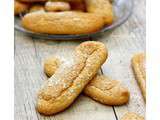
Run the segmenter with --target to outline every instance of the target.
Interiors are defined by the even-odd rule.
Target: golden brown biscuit
[[[132,57],[132,67],[134,71],[136,78],[142,92],[144,98],[146,101],[146,70],[145,66],[146,62],[145,55],[144,53],[141,53],[139,54],[134,55],[133,59]]]
[[[29,8],[29,5],[25,3],[22,3],[18,1],[14,1],[14,15],[17,15],[21,13],[27,12]]]
[[[121,119],[122,120],[144,120],[144,117],[140,116],[135,113],[133,113],[129,112],[125,114]]]
[[[60,62],[58,58],[52,57],[48,58],[44,61],[44,72],[45,72],[47,76],[51,77],[59,67],[60,66]]]
[[[130,94],[129,93],[128,89],[121,84],[122,83],[116,80],[112,80],[106,76],[102,75],[96,75],[98,76],[94,76],[96,77],[90,81],[90,82],[85,88],[83,92],[88,96],[97,101],[104,104],[109,105],[121,105],[127,103],[129,99]]]
[[[97,101],[104,104],[111,105],[121,105],[127,103],[129,99],[129,93],[128,89],[123,86],[120,82],[116,80],[112,80],[106,76],[102,75],[96,75],[89,83],[84,89],[83,92],[84,93],[88,96]],[[55,72],[60,64],[60,60],[54,57],[50,57],[45,63],[47,63],[45,67],[44,65],[44,71],[47,75],[47,76],[51,77]],[[58,62],[58,66],[57,63],[54,62]]]
[[[47,2],[46,2],[45,6],[45,10],[48,11],[69,11],[71,8],[69,3],[67,2],[59,1],[55,2],[57,1],[53,2],[49,1]]]
[[[104,21],[102,17],[98,15],[95,15],[91,13],[86,13],[69,11],[63,12],[45,12],[39,11],[41,12],[36,12],[27,14],[23,17],[22,22],[23,27],[29,30],[40,33],[55,34],[84,34],[91,33],[95,32],[100,29],[104,26]]]
[[[44,11],[45,10],[43,5],[39,4],[34,4],[36,5],[32,5],[29,10],[29,12],[35,12],[40,10]]]
[[[112,24],[114,16],[113,14],[113,10],[112,5],[109,1],[110,0],[85,0],[86,4],[86,8],[88,12],[93,13],[100,15],[102,15],[106,24],[107,25],[108,25]]]
[[[37,110],[41,113],[45,115],[49,115],[54,114],[63,110],[70,106],[77,97],[88,83],[96,74],[101,66],[105,61],[107,57],[107,51],[104,44],[100,42],[90,41],[89,41],[81,43],[77,48],[76,46],[75,54],[75,58],[74,60],[68,67],[64,66],[60,68],[56,72],[49,80],[45,82],[39,92],[38,97],[37,106]]]

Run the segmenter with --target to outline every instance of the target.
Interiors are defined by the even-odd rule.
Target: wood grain
[[[145,116],[145,103],[134,75],[131,66],[131,59],[134,54],[141,52],[145,52],[145,35],[146,37],[145,28],[145,14],[144,16],[145,10],[145,0],[139,1],[135,0],[134,2],[135,6],[133,13],[133,14],[129,20],[123,25],[117,29],[108,33],[107,38],[104,35],[101,39],[108,47],[110,54],[109,52],[109,57],[108,61],[104,64],[102,68],[104,74],[108,75],[112,78],[118,80],[120,80],[129,88],[131,96],[128,104],[123,106],[114,107],[116,114],[117,118],[120,119],[127,111],[134,112],[135,112],[143,116]]]
[[[43,81],[47,79],[43,72],[43,60],[47,57],[52,56],[56,56],[61,58],[62,59],[66,59],[70,60],[71,57],[75,47],[83,41],[76,42],[72,41],[67,43],[63,41],[59,42],[60,41],[47,41],[41,40],[39,41],[35,39],[29,40],[27,39],[31,39],[29,37],[25,37],[19,33],[17,32],[16,31],[17,36],[15,44],[15,72],[16,70],[15,77],[15,119],[32,120],[39,120],[37,119],[44,120],[52,119],[55,120],[80,120],[85,119],[83,120],[97,119],[104,120],[109,117],[109,120],[116,120],[112,106],[106,106],[98,103],[87,97],[83,95],[80,95],[77,99],[75,103],[68,109],[63,112],[58,114],[54,116],[47,117],[43,116],[36,112],[35,108],[36,98],[36,93]]]
[[[107,75],[116,80],[120,80],[129,88],[131,95],[130,101],[127,105],[119,106],[108,106],[100,104],[85,96],[83,94],[79,96],[73,105],[63,112],[53,116],[46,117],[38,113],[35,108],[36,100],[36,94],[43,81],[47,79],[47,78],[43,71],[43,61],[46,57],[51,56],[57,56],[62,59],[66,59],[69,61],[72,55],[74,48],[78,45],[84,41],[62,41],[42,40],[34,39],[23,34],[15,31],[15,120],[107,120],[119,120],[127,111],[134,112],[138,113],[144,116],[145,114],[145,104],[138,85],[133,74],[131,67],[131,57],[136,53],[145,51],[145,0],[140,1],[136,0],[134,2],[135,6],[133,14],[127,22],[118,28],[112,31],[105,33],[101,38],[95,39],[103,42],[108,47],[109,53],[109,58],[102,67],[103,74]]]

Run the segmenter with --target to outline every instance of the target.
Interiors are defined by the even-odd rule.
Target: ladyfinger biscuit
[[[129,93],[128,89],[121,84],[122,83],[116,80],[112,80],[108,77],[103,75],[98,75],[94,77],[85,88],[83,92],[88,96],[97,101],[103,104],[110,105],[121,105],[127,103],[129,99],[130,94]]]
[[[46,10],[44,9],[44,5],[38,4],[34,4],[36,5],[33,5],[30,7],[29,12],[34,12],[42,10],[42,11]]]
[[[73,102],[82,91],[84,88],[89,82],[96,74],[101,66],[105,61],[107,57],[107,51],[104,44],[99,42],[90,41],[80,44],[77,48],[76,46],[75,54],[75,58],[71,64],[67,64],[71,66],[67,66],[69,67],[63,66],[64,67],[58,69],[54,75],[47,81],[45,81],[45,82],[40,90],[38,95],[37,106],[37,110],[41,113],[45,115],[50,115],[62,111],[71,105]]]
[[[29,8],[29,5],[25,3],[22,3],[18,1],[14,1],[14,15],[17,15],[21,13],[27,12]]]
[[[112,24],[114,16],[113,14],[113,10],[112,5],[109,0],[85,0],[86,4],[86,8],[88,12],[98,14],[103,16],[104,20],[106,25],[108,25]]]
[[[129,112],[125,114],[121,119],[122,120],[144,120],[144,117],[140,116],[135,113],[131,112]]]
[[[36,12],[27,14],[23,17],[22,22],[23,27],[29,30],[40,33],[55,34],[84,34],[96,32],[104,26],[104,21],[102,17],[98,15],[95,15],[91,13],[86,13],[69,11],[63,12],[44,12],[40,11],[42,12]]]
[[[137,54],[133,56],[132,61],[132,67],[134,71],[137,81],[139,85],[144,98],[146,101],[146,69],[145,65],[146,63],[145,54],[143,53],[139,53],[141,54]]]
[[[110,105],[121,105],[127,103],[129,99],[129,93],[128,89],[123,86],[120,82],[116,80],[112,80],[108,77],[103,75],[96,75],[86,86],[83,91],[86,95],[99,102],[103,104]],[[57,64],[54,63],[56,62],[60,63],[60,60],[54,57],[51,57],[44,61],[45,65],[46,64],[44,67],[44,72],[48,75],[46,76],[51,77],[55,72],[58,69]]]
[[[44,61],[44,71],[48,77],[51,77],[59,67],[60,65],[60,60],[58,58],[54,57],[51,57],[47,59]]]
[[[48,11],[69,11],[71,8],[69,3],[67,2],[59,1],[51,2],[53,1],[49,1],[45,3],[45,10]]]

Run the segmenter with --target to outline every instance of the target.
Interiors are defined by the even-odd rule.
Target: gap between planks
[[[112,107],[115,117],[115,119],[118,120],[118,119],[115,108],[114,107],[113,105]],[[101,66],[100,70],[102,75],[105,75]]]

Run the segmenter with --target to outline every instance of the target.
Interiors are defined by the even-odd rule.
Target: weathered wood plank
[[[131,95],[130,100],[128,104],[123,106],[114,107],[118,118],[119,119],[122,117],[125,112],[130,111],[138,113],[144,116],[145,116],[145,104],[138,85],[133,74],[133,73],[130,63],[131,65],[131,57],[136,53],[141,52],[145,52],[145,0],[141,0],[143,1],[133,1],[135,2],[135,6],[133,14],[129,20],[123,25],[115,30],[107,34],[107,38],[106,36],[103,36],[100,40],[105,42],[108,47],[110,53],[108,61],[102,66],[104,74],[108,75],[114,79],[120,80],[129,88]]]
[[[120,120],[121,116],[127,111],[132,111],[144,115],[145,113],[145,104],[139,88],[133,74],[130,64],[131,57],[136,53],[145,51],[145,0],[140,0],[142,1],[134,0],[135,6],[133,14],[129,20],[124,24],[120,27],[112,31],[105,33],[103,37],[96,39],[105,43],[108,48],[109,52],[109,58],[102,68],[104,73],[114,79],[121,80],[129,89],[131,93],[131,97],[130,101],[127,105],[121,106],[114,106],[114,110],[113,112],[113,108],[108,106],[102,105],[98,103],[83,95],[80,95],[74,104],[70,108],[65,111],[54,116],[46,117],[41,115],[35,110],[36,98],[36,93],[43,81],[47,78],[43,72],[43,60],[47,57],[53,55],[58,56],[62,59],[71,57],[74,47],[84,41],[57,41],[41,40],[33,39],[22,34],[18,32],[15,32],[15,120],[76,120],[111,120],[116,120],[114,113],[117,115],[118,120]]]
[[[41,72],[39,68],[39,63],[37,63],[35,51],[33,41],[27,37],[17,33],[16,31],[15,46],[15,119],[18,120],[38,120],[37,114],[35,110],[34,109],[35,105],[35,101],[31,98],[34,98],[34,93],[35,93],[39,83],[37,80],[39,77],[43,77]]]

